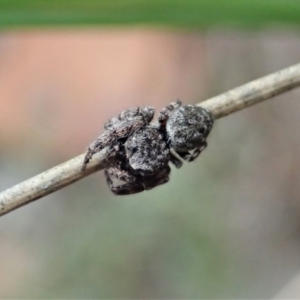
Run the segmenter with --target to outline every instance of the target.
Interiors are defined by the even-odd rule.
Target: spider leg
[[[107,179],[109,178],[112,182],[117,180],[122,181],[129,183],[135,182],[136,181],[136,177],[128,172],[128,171],[120,169],[119,167],[112,166],[107,169],[105,169],[105,174]]]
[[[133,120],[126,122],[123,123],[111,133],[114,137],[114,140],[118,139],[127,138],[134,132],[138,130],[142,127],[146,125],[146,123],[144,120],[138,119],[140,120]]]
[[[129,121],[140,114],[140,108],[138,107],[132,107],[134,108],[130,108],[122,112],[118,115],[112,118],[104,123],[104,128],[107,130],[112,130],[114,129],[123,122]]]
[[[116,167],[111,167],[105,170],[105,174],[106,180],[112,192],[116,195],[127,195],[136,193],[140,192],[144,190],[144,186],[139,182],[134,182],[136,181],[136,177],[135,177],[128,172],[124,170],[122,170]],[[124,183],[117,184],[115,183],[119,180],[120,180],[124,182]]]
[[[191,160],[188,161],[194,161],[201,153],[207,146],[207,143],[206,140],[200,148],[196,148],[192,153],[191,156]]]
[[[194,161],[207,146],[206,140],[200,148],[198,148],[194,149],[192,153],[191,153],[188,151],[181,152],[177,151],[176,152],[180,157],[189,162]]]
[[[107,130],[113,130],[119,127],[122,123],[138,121],[140,120],[144,122],[145,124],[149,124],[152,120],[154,116],[154,108],[147,106],[142,108],[140,107],[136,107],[130,108],[122,112],[118,115],[115,117],[111,118],[111,119],[104,123],[104,128]]]
[[[119,141],[113,144],[109,147],[108,148],[106,153],[106,157],[108,161],[109,161],[113,159],[117,158],[124,154],[124,150],[122,149],[122,145],[121,141]]]
[[[158,119],[158,121],[161,127],[165,127],[166,125],[166,123],[169,117],[174,110],[181,106],[181,102],[180,100],[176,100],[176,101],[171,103],[167,106],[163,108],[159,114]]]
[[[115,134],[113,133],[105,132],[100,136],[88,147],[84,160],[81,170],[82,171],[86,170],[86,166],[92,158],[94,154],[98,153],[99,152],[114,141],[115,139]]]
[[[170,162],[175,165],[176,168],[180,168],[182,165],[182,161],[176,157],[173,153],[170,153]]]
[[[176,151],[176,152],[180,157],[186,161],[190,162],[192,158],[192,154],[190,152],[186,151]]]
[[[138,193],[144,191],[144,187],[140,183],[128,184],[129,183],[118,186],[109,186],[112,192],[116,195],[128,195]]]
[[[170,178],[169,179],[169,175],[171,171],[170,167],[167,165],[157,173],[153,175],[141,178],[143,179],[141,183],[143,184],[145,190],[149,190],[159,185],[161,185],[168,182]]]
[[[81,170],[82,171],[86,170],[86,166],[92,158],[94,154],[98,153],[99,152],[106,147],[115,143],[118,139],[127,138],[131,134],[139,129],[145,125],[145,121],[141,120],[134,120],[126,122],[120,124],[120,126],[115,129],[111,131],[107,131],[100,136],[89,146],[86,154],[84,160]]]

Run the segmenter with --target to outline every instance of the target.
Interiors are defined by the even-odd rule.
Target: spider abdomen
[[[147,175],[155,174],[159,170],[163,168],[168,164],[170,157],[170,150],[165,140],[163,135],[157,128],[148,126],[149,127],[144,127],[128,138],[124,146],[129,165],[136,173],[145,174],[143,175],[149,174]]]

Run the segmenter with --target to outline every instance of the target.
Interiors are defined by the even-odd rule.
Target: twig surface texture
[[[96,155],[87,166],[85,172],[81,172],[81,168],[84,158],[83,154],[25,181],[12,187],[0,193],[0,216],[5,214],[17,208],[47,195],[72,183],[77,181],[86,176],[103,169],[108,162],[105,159],[105,149]],[[256,80],[200,103],[198,105],[211,111],[215,118],[220,118],[227,115],[270,98],[274,96],[294,88],[300,85],[300,64],[298,64],[269,75]]]

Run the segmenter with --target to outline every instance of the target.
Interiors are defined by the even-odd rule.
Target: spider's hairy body
[[[117,116],[112,118],[103,125],[106,131],[95,140],[89,147],[82,167],[82,171],[84,171],[86,166],[94,154],[101,151],[103,149],[108,146],[111,146],[119,140],[126,139],[131,133],[148,124],[152,121],[155,112],[154,108],[150,107],[140,108],[136,107],[125,110]]]
[[[204,108],[192,105],[185,106],[181,106],[171,114],[166,124],[166,129],[169,141],[170,141],[170,147],[174,149],[180,156],[188,161],[191,161],[198,157],[199,154],[206,148],[207,144],[206,139],[212,128],[213,122],[213,118],[211,114],[206,110]],[[193,152],[191,153],[188,152],[193,150]]]
[[[113,193],[120,195],[132,194],[153,188],[169,181],[170,168],[168,164],[170,157],[170,150],[161,133],[158,128],[147,126],[145,126],[130,136],[124,144],[119,146],[120,148],[115,157],[111,166],[104,171],[107,179],[108,184]]]
[[[178,100],[171,103],[160,111],[157,124],[151,124],[154,114],[154,109],[151,107],[139,108],[138,107],[127,109],[117,116],[112,118],[104,124],[105,132],[96,139],[89,147],[82,168],[84,170],[92,156],[106,147],[108,147],[107,156],[108,154],[111,164],[105,171],[105,175],[109,186],[113,193],[117,195],[126,195],[136,193],[153,188],[169,181],[169,177],[170,171],[169,162],[173,163],[177,168],[181,167],[182,161],[170,150],[172,149],[178,156],[187,161],[194,161],[207,145],[206,139],[213,125],[213,118],[211,114],[203,108],[192,105],[181,106],[181,102]]]
[[[126,152],[126,156],[129,164],[134,171],[138,172],[142,175],[153,174],[159,170],[165,167],[168,162],[170,158],[170,150],[166,142],[162,133],[158,129],[158,128],[147,126],[137,131],[135,134],[134,134],[129,137],[126,142],[124,147]],[[153,159],[155,156],[155,160]]]

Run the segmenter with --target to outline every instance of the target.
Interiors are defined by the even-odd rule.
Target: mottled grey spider
[[[107,155],[111,164],[105,171],[105,175],[109,186],[113,193],[117,195],[126,195],[140,192],[168,182],[170,171],[169,162],[173,163],[178,169],[182,166],[182,162],[175,154],[187,161],[192,161],[197,158],[207,145],[206,139],[213,125],[213,116],[206,109],[193,105],[181,106],[181,102],[178,100],[173,102],[160,111],[157,124],[150,124],[154,116],[154,108],[150,107],[140,108],[136,107],[125,110],[119,115],[113,118],[104,124],[105,132],[96,139],[89,147],[84,160],[82,169],[83,171],[94,154],[107,147]]]

